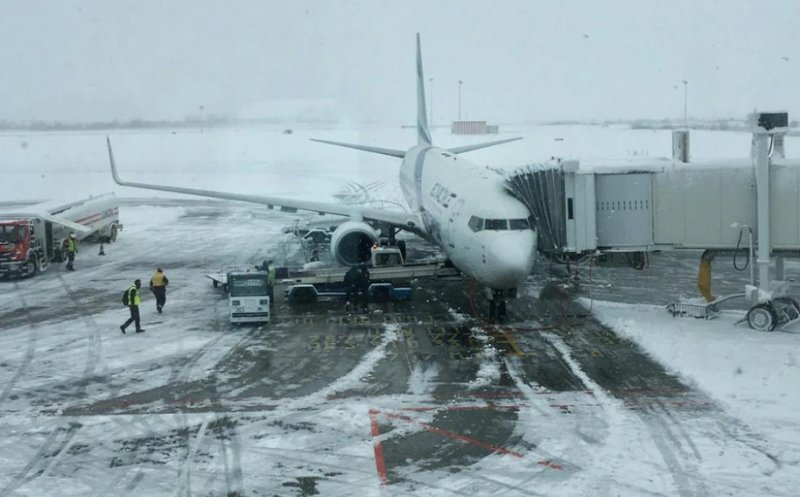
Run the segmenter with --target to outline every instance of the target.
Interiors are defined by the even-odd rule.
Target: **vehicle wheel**
[[[379,286],[381,287],[376,287],[372,289],[371,295],[372,299],[376,302],[388,302],[390,299],[390,288],[383,286]]]
[[[26,264],[26,276],[30,277],[34,276],[39,272],[39,268],[38,263],[35,256],[32,256],[27,259]]]
[[[218,287],[219,283],[217,280],[212,280],[213,287],[216,288]]]
[[[753,329],[760,331],[772,331],[775,329],[778,320],[775,312],[770,304],[764,303],[766,304],[759,304],[750,309],[747,314],[747,319],[749,326]]]
[[[117,237],[117,230],[116,226],[112,226],[108,240],[109,243],[116,241]]]

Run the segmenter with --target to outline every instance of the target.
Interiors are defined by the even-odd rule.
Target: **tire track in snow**
[[[47,473],[60,459],[71,444],[75,435],[82,425],[75,423],[60,422],[48,434],[36,453],[18,474],[0,490],[0,495],[6,496],[17,491],[21,487]]]
[[[622,403],[613,397],[583,371],[579,363],[573,358],[571,349],[558,335],[548,332],[540,334],[541,338],[555,349],[559,354],[559,358],[572,374],[583,383],[599,403],[600,408],[605,411],[608,425],[607,441],[613,441],[625,439],[625,434],[629,416],[626,412]],[[599,455],[595,459],[600,465],[609,464],[602,451],[610,451],[614,450],[608,442],[598,451]],[[603,468],[603,474],[606,479],[614,483],[618,481],[615,474],[617,469],[614,465],[609,468]],[[591,493],[590,489],[586,489],[585,493]]]
[[[350,371],[324,387],[310,394],[280,404],[269,417],[262,422],[271,425],[277,421],[292,418],[298,420],[316,416],[318,407],[326,403],[328,397],[343,389],[350,388],[353,383],[368,375],[385,356],[387,347],[401,336],[398,325],[390,324],[385,327],[385,332],[380,344],[364,355],[361,359]],[[238,431],[234,428],[229,446],[232,452],[232,460],[230,466],[223,461],[226,473],[226,484],[230,480],[233,492],[244,488],[241,464],[241,448]],[[176,495],[189,495],[190,489],[191,460],[196,453],[202,440],[201,433],[207,428],[210,417],[204,421],[181,471],[183,486]],[[307,457],[302,459],[305,466],[315,465],[334,467],[335,466]],[[284,453],[289,452],[302,453],[317,456],[321,455],[319,450],[302,450],[281,449]],[[371,487],[376,478],[375,471],[365,470],[365,479]],[[341,470],[346,474],[351,474],[354,470],[352,466],[341,465],[334,468]],[[351,487],[340,495],[349,495],[353,492]],[[242,338],[243,342],[259,329],[255,329],[247,336]],[[248,429],[257,429],[257,423],[252,423]],[[373,462],[371,456],[364,459]],[[364,466],[369,469],[371,463]],[[251,447],[247,452],[254,452]],[[223,449],[223,456],[228,450]]]
[[[191,497],[192,493],[191,489],[192,469],[193,461],[202,442],[209,424],[215,416],[207,416],[202,423],[198,431],[192,444],[189,448],[187,455],[181,466],[178,477],[178,486],[176,490],[175,495],[179,497]]]
[[[25,355],[20,365],[14,375],[5,386],[0,394],[0,405],[6,401],[15,385],[27,372],[34,358],[38,336],[37,330],[31,315],[29,306],[16,280],[14,283],[15,294],[19,297],[30,331],[28,337]]]
[[[98,363],[102,354],[102,340],[99,327],[92,315],[86,309],[76,296],[72,288],[64,279],[62,275],[58,275],[58,279],[67,296],[78,310],[81,317],[91,334],[89,338],[88,352],[82,378],[79,384],[79,401],[86,397],[87,384],[86,379],[95,372]]]
[[[226,487],[226,495],[244,495],[244,491],[243,478],[241,464],[241,448],[239,435],[235,423],[225,431],[228,433],[220,433],[216,436],[220,444],[220,448]],[[228,438],[226,443],[226,434]]]
[[[667,468],[680,496],[685,497],[706,496],[707,492],[703,479],[695,470],[682,463],[689,456],[668,425],[670,419],[663,411],[659,414],[652,406],[639,412],[638,417],[650,435]],[[574,374],[586,385],[608,414],[609,424],[608,440],[620,440],[626,428],[631,426],[633,415],[628,412],[620,401],[614,398],[587,375],[573,358],[570,349],[557,335],[544,332],[541,336],[561,354],[563,360]],[[698,451],[695,445],[691,442],[689,450]]]
[[[379,484],[379,479],[375,472],[374,465],[374,459],[371,455],[361,457],[351,454],[347,455],[348,460],[343,461],[334,453],[308,449],[291,449],[284,447],[254,447],[248,451],[257,455],[275,456],[278,462],[294,461],[304,466],[314,465],[336,471],[349,476],[358,475],[352,480],[335,479],[331,478],[326,480],[346,487],[339,493],[324,493],[329,497],[343,496],[347,497],[355,495],[353,489],[374,488]],[[427,481],[413,478],[411,474],[397,476],[403,482],[439,491],[445,494],[474,497],[475,493],[471,491],[463,491],[441,484],[432,483]],[[358,459],[364,463],[357,465],[347,463],[354,459]],[[407,495],[402,490],[388,494],[391,495]],[[280,476],[274,476],[276,480],[285,481],[286,477]],[[335,463],[321,460],[321,458],[335,459]],[[408,491],[409,495],[415,494],[415,491]],[[379,495],[388,495],[384,493]]]
[[[668,428],[664,419],[651,408],[643,409],[643,418],[657,449],[662,457],[681,497],[691,497],[708,495],[704,485],[697,475],[687,470],[681,462],[684,458],[680,444]]]

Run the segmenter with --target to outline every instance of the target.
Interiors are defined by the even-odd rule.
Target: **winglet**
[[[416,57],[417,79],[417,123],[418,145],[432,145],[432,140],[427,119],[427,114],[425,100],[425,94],[424,79],[422,63],[420,37],[419,33],[416,34]]]
[[[107,145],[110,163],[111,170],[113,179],[117,184],[124,185],[124,182],[120,180],[117,171],[114,159],[111,145],[109,137],[107,135]]]

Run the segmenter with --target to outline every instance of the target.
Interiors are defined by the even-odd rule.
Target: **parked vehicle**
[[[51,263],[63,261],[65,256],[62,247],[63,242],[73,232],[79,241],[89,240],[107,243],[115,241],[119,232],[124,227],[119,221],[119,203],[114,194],[110,193],[64,204],[42,203],[26,207],[24,211],[0,213],[0,277],[17,277],[32,276],[47,269]]]

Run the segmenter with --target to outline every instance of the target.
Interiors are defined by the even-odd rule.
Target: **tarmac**
[[[92,270],[85,254],[77,259],[78,279],[68,280],[59,267],[30,280],[0,283],[4,295],[0,315],[0,345],[18,332],[18,360],[6,360],[0,412],[33,418],[0,427],[9,445],[0,455],[17,454],[24,460],[1,471],[0,495],[56,492],[57,482],[83,483],[88,493],[174,495],[193,488],[196,495],[548,495],[571,478],[583,485],[634,495],[647,489],[641,478],[603,469],[603,457],[618,464],[634,450],[656,459],[648,471],[667,479],[678,495],[699,495],[719,487],[696,470],[696,461],[708,457],[706,447],[747,452],[748,434],[711,399],[680,380],[632,343],[600,324],[575,297],[660,304],[693,290],[700,253],[654,253],[645,269],[637,272],[618,259],[590,269],[585,263],[568,269],[542,260],[516,300],[510,300],[506,322],[490,323],[480,288],[471,282],[416,280],[411,301],[371,303],[367,313],[347,314],[340,303],[289,305],[278,290],[273,321],[262,325],[229,325],[223,293],[203,277],[204,270],[236,254],[241,262],[260,262],[270,233],[280,233],[282,217],[233,204],[209,202],[143,202],[127,206],[169,209],[179,206],[182,214],[157,227],[168,247],[153,255],[121,232],[120,243],[107,245],[108,260]],[[158,256],[172,284],[163,316],[143,318],[149,347],[159,347],[159,335],[184,333],[197,343],[176,342],[162,359],[113,360],[105,356],[123,337],[102,323],[124,321],[117,294],[129,275],[149,270]],[[266,235],[254,241],[249,233],[229,233],[236,245],[212,254],[196,248],[174,251],[182,239],[219,247],[226,234],[207,234],[232,222],[269,223]],[[56,343],[43,342],[42,333],[62,333],[59,322],[87,336],[75,349],[75,361],[43,367],[42,363],[57,362]],[[750,274],[731,271],[718,258],[715,291],[738,292]],[[115,257],[122,242],[138,248],[135,256]],[[416,256],[430,255],[431,246],[415,245]],[[29,436],[23,450],[13,445],[21,434]],[[191,295],[173,291],[181,285],[192,285]],[[104,482],[101,475],[110,468],[112,480]],[[170,320],[181,320],[176,329],[169,328]]]

